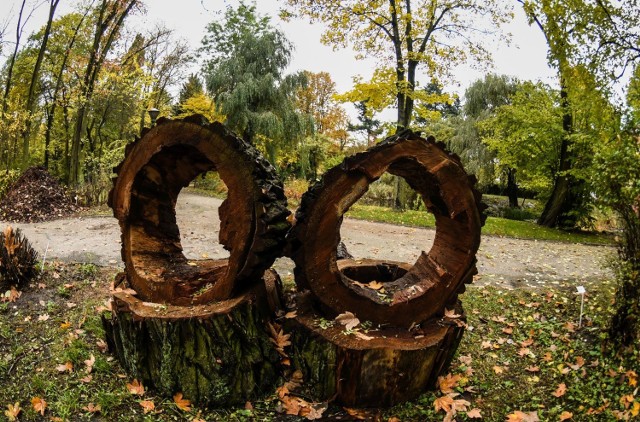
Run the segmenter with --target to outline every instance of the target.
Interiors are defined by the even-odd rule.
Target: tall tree
[[[27,113],[27,120],[25,124],[25,128],[23,134],[23,144],[22,159],[25,166],[29,161],[29,148],[32,119],[32,115],[35,111],[36,89],[40,76],[40,70],[47,47],[56,9],[61,0],[50,0],[48,19],[45,27],[37,57],[33,70],[30,83],[25,106]]]
[[[293,145],[310,131],[310,118],[296,111],[295,94],[305,82],[304,74],[285,75],[284,71],[290,62],[292,47],[282,32],[272,26],[268,17],[257,15],[254,6],[241,2],[237,8],[227,7],[223,20],[210,23],[201,51],[206,61],[204,70],[207,88],[218,108],[218,112],[226,116],[226,123],[246,141],[253,144],[260,141],[270,159],[274,160],[276,151],[284,147]]]
[[[86,128],[86,119],[96,82],[101,69],[113,45],[119,34],[125,19],[133,8],[140,3],[140,0],[101,0],[95,11],[94,23],[95,27],[92,46],[89,52],[88,61],[81,85],[80,102],[77,109],[72,140],[69,175],[71,183],[78,183],[80,179],[80,160],[81,140]]]
[[[408,128],[411,123],[417,92],[417,76],[419,65],[424,66],[430,80],[450,75],[450,69],[470,58],[483,62],[490,61],[489,39],[497,34],[497,28],[511,17],[510,9],[505,3],[494,0],[477,1],[473,0],[351,0],[338,2],[333,0],[287,0],[287,5],[281,14],[284,19],[305,15],[313,22],[324,22],[328,28],[323,35],[322,42],[338,47],[352,45],[360,57],[377,57],[381,63],[378,71],[393,74],[394,94],[397,108],[397,129]]]
[[[378,137],[383,131],[382,124],[380,120],[374,118],[373,113],[368,108],[367,101],[361,101],[354,104],[354,105],[358,112],[358,124],[349,123],[348,130],[352,132],[364,132],[367,142],[367,146],[371,146],[374,145]]]

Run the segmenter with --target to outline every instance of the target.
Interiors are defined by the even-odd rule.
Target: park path
[[[528,240],[490,236],[483,236],[478,256],[478,269],[477,284],[491,284],[511,288],[527,285],[536,286],[563,284],[587,285],[612,276],[605,266],[607,259],[616,252],[613,247]],[[28,224],[11,224],[22,230],[41,256],[47,251],[47,260],[52,259],[73,262],[92,263],[103,266],[121,267],[120,250],[120,232],[116,219],[110,217],[80,217]],[[346,218],[343,223],[341,235],[350,253],[359,258],[370,258],[414,262],[422,250],[430,250],[435,230],[392,225]],[[217,208],[221,200],[187,193],[181,193],[176,209],[185,254],[189,259],[220,258],[229,255],[217,242],[218,226]],[[283,276],[292,273],[293,263],[287,259],[279,259],[274,266]]]

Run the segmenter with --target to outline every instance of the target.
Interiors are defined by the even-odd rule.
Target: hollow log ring
[[[251,281],[260,280],[264,271],[281,251],[289,224],[285,218],[289,215],[282,186],[273,167],[251,146],[231,133],[220,123],[209,124],[204,117],[195,115],[181,120],[160,119],[155,127],[144,132],[142,138],[127,146],[124,160],[115,170],[118,175],[109,196],[109,204],[120,224],[122,235],[122,255],[128,282],[143,301],[180,305],[196,305],[229,298],[234,289],[239,289]],[[219,242],[231,253],[226,260],[202,260],[190,262],[183,256],[175,210],[178,193],[198,175],[207,171],[217,171],[228,188],[227,198],[219,208],[220,222]]]
[[[463,287],[477,271],[475,255],[480,243],[480,234],[483,223],[481,196],[474,188],[475,178],[466,174],[457,156],[448,153],[431,137],[426,140],[408,130],[400,135],[392,137],[366,151],[347,158],[342,164],[331,169],[302,197],[301,205],[296,214],[296,224],[289,237],[291,254],[296,265],[295,274],[296,282],[302,289],[310,289],[314,296],[333,313],[352,312],[359,318],[381,324],[392,324],[403,327],[423,322],[443,311],[446,305],[453,302]],[[434,243],[429,253],[423,252],[413,266],[369,260],[336,261],[336,249],[340,240],[340,228],[344,214],[367,190],[369,185],[386,172],[403,177],[413,189],[420,193],[428,210],[436,216],[436,231]],[[374,280],[384,283],[386,296],[363,285]]]

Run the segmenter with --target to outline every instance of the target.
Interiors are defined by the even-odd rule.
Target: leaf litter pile
[[[495,287],[470,287],[462,297],[466,313],[467,329],[457,353],[447,373],[441,375],[432,391],[413,401],[388,409],[363,409],[343,408],[331,403],[317,402],[305,393],[305,380],[302,372],[294,370],[290,350],[290,334],[282,328],[285,319],[295,317],[295,310],[283,315],[268,327],[274,346],[280,355],[284,376],[270,396],[232,409],[211,409],[194,406],[179,390],[171,397],[161,397],[123,370],[107,349],[100,317],[110,312],[108,300],[117,268],[99,268],[92,265],[49,262],[36,280],[0,300],[0,420],[39,421],[91,420],[224,421],[276,420],[291,421],[324,420],[423,421],[594,421],[637,420],[640,416],[640,401],[638,385],[640,355],[635,351],[624,357],[616,357],[606,349],[605,334],[615,286],[606,280],[588,286],[582,326],[578,327],[580,301],[575,292],[575,280],[564,282],[552,289],[501,290]],[[376,329],[352,313],[344,313],[334,320],[319,322],[325,326],[342,327],[342,336],[357,336]],[[465,323],[462,315],[449,311],[442,321]]]
[[[61,184],[42,167],[30,167],[19,178],[8,187],[0,202],[0,219],[5,221],[31,223],[51,220],[68,216],[76,212],[78,208],[67,195]]]

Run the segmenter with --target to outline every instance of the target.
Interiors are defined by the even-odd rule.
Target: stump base
[[[327,328],[328,322],[313,306],[309,292],[296,297],[297,315],[285,323],[285,331],[291,334],[293,367],[302,372],[304,394],[317,401],[334,400],[343,405],[353,407],[387,407],[415,398],[435,385],[437,378],[448,366],[458,346],[464,330],[452,321],[440,320],[431,320],[412,330],[401,328],[387,328],[365,331],[359,328],[360,336],[345,332],[344,326],[334,322]],[[456,306],[458,315],[463,312],[459,301]]]
[[[271,315],[274,298],[278,297],[279,280],[277,274],[270,270],[265,273],[263,282],[234,298],[205,305],[179,306],[144,302],[124,292],[114,292],[111,318],[103,318],[109,348],[117,357],[130,376],[136,378],[162,395],[171,396],[180,391],[195,404],[216,406],[238,404],[271,394],[279,374],[276,367],[279,357],[270,340],[266,327]]]

